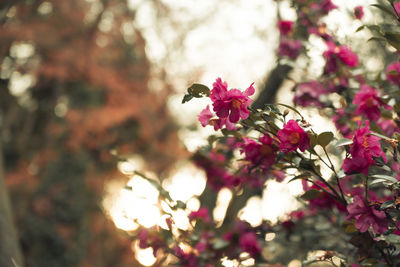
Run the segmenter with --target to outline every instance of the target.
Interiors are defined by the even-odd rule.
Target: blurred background
[[[198,128],[197,115],[206,104],[203,100],[182,105],[181,101],[186,88],[195,82],[210,86],[218,76],[227,81],[231,88],[246,88],[254,81],[258,93],[263,87],[271,72],[277,72],[275,51],[280,40],[276,27],[278,10],[276,2],[271,0],[201,0],[80,0],[56,1],[15,0],[0,2],[0,188],[0,218],[14,218],[0,221],[0,250],[14,250],[16,262],[24,262],[25,266],[45,267],[72,266],[150,266],[156,261],[149,251],[140,252],[130,234],[141,224],[148,227],[158,224],[160,214],[157,205],[158,192],[145,180],[132,176],[133,170],[139,170],[162,183],[174,199],[184,201],[190,210],[197,210],[200,204],[196,196],[202,195],[205,185],[205,176],[187,161],[191,152],[206,142],[205,138],[212,130]],[[300,190],[295,185],[284,189],[275,189],[264,199],[253,199],[247,203],[250,208],[263,210],[263,217],[272,220],[297,206],[293,198],[287,198],[283,207],[268,208],[267,203],[282,195],[296,195]],[[295,19],[295,12],[282,0],[279,15],[285,19]],[[258,212],[243,212],[243,216],[253,224],[261,223],[262,218]],[[290,84],[277,95],[281,102],[291,103]],[[232,197],[229,191],[222,190],[218,197],[225,204]],[[223,219],[226,206],[214,209],[215,218]],[[329,26],[336,28],[338,11],[334,11]],[[343,9],[349,4],[344,1],[333,1]],[[316,54],[320,54],[324,47],[316,43]],[[316,69],[323,65],[323,60],[316,58]],[[182,227],[185,228],[185,214],[176,214],[182,217]],[[18,244],[6,236],[17,236]],[[346,30],[352,33],[358,25],[354,25]],[[365,1],[353,1],[352,6]],[[339,38],[348,32],[338,32]],[[133,190],[124,190],[126,184]]]

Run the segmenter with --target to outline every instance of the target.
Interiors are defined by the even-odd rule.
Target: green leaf
[[[386,38],[387,42],[398,50],[400,50],[400,30],[398,26],[397,25],[387,24],[382,24],[381,27],[383,34],[384,37]]]
[[[400,242],[400,236],[394,234],[390,234],[386,236],[385,235],[385,240],[391,242],[389,243],[394,243],[399,244]]]
[[[347,225],[344,231],[347,233],[349,233],[349,234],[357,232],[359,230],[353,225],[355,224],[351,224]]]
[[[195,83],[187,89],[187,94],[185,94],[184,99],[183,97],[182,103],[185,103],[189,101],[194,97],[199,98],[206,96],[208,97],[210,94],[210,89],[206,86],[201,84],[197,84]]]
[[[380,27],[376,25],[366,25],[366,26],[369,30],[374,31],[380,33]]]
[[[394,17],[395,19],[396,17],[393,10],[389,7],[384,5],[376,4],[372,4],[371,6],[378,8],[384,12]]]
[[[212,246],[213,246],[214,249],[217,250],[223,249],[229,246],[230,243],[228,241],[221,239],[216,239]]]
[[[288,183],[289,183],[296,180],[301,179],[307,178],[312,176],[308,173],[303,173],[301,174],[296,176],[289,180]]]
[[[186,204],[183,202],[179,200],[176,202],[176,206],[175,204],[174,209],[186,209]]]
[[[375,132],[371,132],[371,135],[373,135],[381,138],[386,140],[390,140],[392,139],[386,136]]]
[[[307,200],[308,201],[314,199],[319,195],[321,194],[321,191],[320,191],[316,189],[311,189],[304,193],[301,197],[303,200]]]
[[[359,27],[356,29],[356,32],[358,32],[364,29],[365,27],[365,25],[363,25]]]
[[[379,174],[375,174],[377,175],[372,175],[371,178],[379,179],[383,179],[394,183],[398,183],[398,180],[395,178],[391,176],[387,175]]]
[[[390,208],[388,207],[393,207],[395,205],[393,200],[389,200],[387,201],[382,204],[381,204],[380,208],[383,209]]]
[[[314,148],[317,143],[317,139],[318,137],[317,135],[313,133],[309,133],[310,143],[310,148]]]
[[[339,139],[336,143],[336,147],[342,146],[349,145],[353,143],[353,140],[345,138],[341,138],[343,139]]]
[[[333,140],[334,136],[332,132],[324,132],[320,134],[319,134],[317,139],[317,143],[323,147],[325,147]]]
[[[379,41],[377,42],[381,41],[385,42],[388,41],[384,38],[380,37],[377,37],[375,36],[370,38],[366,41],[368,42],[373,41]]]
[[[190,101],[193,97],[193,96],[189,94],[185,94],[182,101],[182,104]]]
[[[363,267],[367,267],[371,266],[372,267],[379,263],[380,262],[376,259],[372,258],[367,258],[369,259],[364,259],[366,260],[362,261],[361,266]]]
[[[222,134],[225,136],[233,136],[240,139],[241,137],[242,139],[242,135],[237,131],[232,130],[228,130],[224,128],[224,129],[221,130]]]

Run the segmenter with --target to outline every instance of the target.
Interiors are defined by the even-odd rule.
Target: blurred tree
[[[112,151],[122,155],[138,152],[150,163],[152,170],[159,174],[166,170],[175,159],[184,153],[179,147],[175,124],[171,120],[165,105],[170,88],[166,85],[158,92],[150,92],[147,85],[150,78],[149,64],[145,52],[145,42],[140,32],[134,25],[135,12],[127,7],[127,2],[122,0],[84,1],[80,0],[66,1],[18,1],[1,5],[0,52],[1,69],[0,84],[1,139],[5,178],[12,205],[26,266],[132,266],[136,264],[132,254],[130,240],[117,233],[112,223],[103,215],[100,203],[105,182],[119,176]],[[12,236],[12,231],[2,228],[0,223],[0,236]],[[2,194],[1,204],[7,204],[6,195]],[[0,254],[8,253],[0,243]],[[0,218],[6,215],[0,205]],[[22,267],[22,260],[17,264]]]

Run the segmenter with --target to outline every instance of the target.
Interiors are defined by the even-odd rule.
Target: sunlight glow
[[[139,242],[133,242],[132,245],[132,249],[135,254],[136,259],[143,265],[146,266],[151,266],[155,263],[157,259],[154,257],[152,248],[141,249],[139,246]]]

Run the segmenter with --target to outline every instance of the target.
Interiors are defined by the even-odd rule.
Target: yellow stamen
[[[238,99],[234,99],[231,104],[233,108],[237,108],[237,109],[241,107],[242,103],[242,101]]]
[[[289,135],[289,140],[291,144],[297,144],[299,142],[300,138],[300,134],[298,132],[294,132]]]

